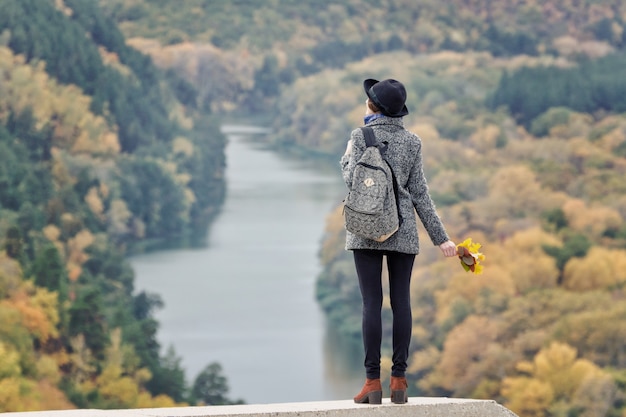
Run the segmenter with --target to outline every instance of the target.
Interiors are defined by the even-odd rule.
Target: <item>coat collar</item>
[[[367,126],[388,125],[393,125],[397,126],[404,127],[403,118],[401,117],[394,118],[382,115],[384,116],[377,118],[366,125]]]

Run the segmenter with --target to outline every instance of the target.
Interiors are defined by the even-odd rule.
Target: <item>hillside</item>
[[[0,94],[0,108],[20,110],[0,112],[7,133],[0,139],[2,167],[14,167],[12,160],[24,161],[0,176],[10,191],[3,194],[0,234],[7,236],[3,277],[15,277],[6,287],[5,315],[24,322],[19,334],[7,332],[4,356],[23,385],[57,380],[74,403],[112,398],[110,381],[145,381],[140,367],[110,370],[103,378],[73,355],[73,367],[58,369],[59,357],[70,351],[70,341],[42,345],[41,340],[58,340],[50,324],[78,317],[85,305],[103,304],[104,313],[89,324],[74,320],[72,337],[91,330],[90,344],[100,341],[100,358],[86,362],[102,366],[118,357],[108,352],[136,348],[142,367],[156,359],[154,343],[142,351],[123,326],[121,346],[111,318],[130,313],[109,306],[114,298],[136,304],[135,315],[151,344],[155,329],[151,314],[159,300],[147,295],[130,301],[131,276],[106,262],[120,255],[115,237],[134,239],[176,232],[201,209],[189,196],[219,195],[219,186],[200,192],[192,180],[204,166],[219,185],[219,157],[209,164],[189,162],[199,145],[189,131],[190,111],[240,114],[261,112],[272,120],[276,145],[338,159],[353,128],[362,123],[364,77],[399,78],[409,87],[407,126],[424,139],[425,173],[449,233],[457,243],[469,237],[481,243],[487,257],[484,275],[466,274],[456,261],[442,259],[426,237],[413,274],[413,336],[409,378],[411,395],[457,396],[496,399],[522,416],[619,416],[625,413],[626,376],[623,354],[626,269],[626,146],[625,85],[622,78],[626,40],[626,4],[618,0],[518,0],[322,1],[272,0],[262,3],[246,1],[176,0],[99,0],[107,19],[83,19],[91,2],[66,0],[64,14],[45,9],[45,18],[87,33],[98,48],[86,40],[45,56],[48,35],[35,38],[20,26],[2,35],[5,57],[14,75],[4,77],[21,89],[13,105],[10,94]],[[344,231],[339,206],[329,217],[320,252],[324,270],[318,280],[317,299],[344,338],[357,342],[360,337],[360,296],[350,254],[343,250]],[[102,89],[85,73],[103,73],[117,85],[149,64],[126,45],[148,53],[167,81]],[[98,103],[79,107],[81,118],[58,119],[28,87],[38,83],[22,82],[28,73],[65,102]],[[155,124],[144,130],[123,104],[157,95],[164,104],[139,113]],[[14,24],[35,2],[0,2],[0,27]],[[180,196],[164,204],[147,182],[129,180],[148,177]],[[76,66],[40,62],[80,50]],[[42,326],[25,321],[24,296],[39,316]],[[103,36],[103,22],[115,21],[124,35]],[[158,361],[181,381],[175,358]],[[157,216],[138,202],[147,199],[164,210]],[[385,333],[390,335],[390,309],[385,303]],[[83,352],[79,338],[73,338],[72,352]],[[80,39],[71,30],[58,40]],[[152,69],[137,79],[155,80]],[[34,145],[16,147],[15,137]],[[104,227],[100,216],[112,216]],[[23,99],[33,108],[24,112]],[[41,271],[61,271],[49,277]]]
[[[134,291],[134,274],[125,258],[128,246],[147,241],[180,238],[192,230],[205,228],[223,200],[224,140],[214,120],[200,112],[188,82],[156,68],[148,57],[127,46],[115,23],[103,16],[95,3],[81,0],[51,1],[29,0],[5,0],[0,5],[0,243],[0,412],[66,408],[124,408],[170,406],[196,400],[188,394],[183,372],[173,350],[163,354],[155,336],[159,325],[152,314],[163,305],[158,295]]]

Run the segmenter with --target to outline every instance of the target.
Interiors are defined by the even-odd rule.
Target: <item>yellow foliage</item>
[[[422,139],[430,143],[439,140],[440,136],[439,132],[435,126],[429,123],[422,122],[414,125],[409,130],[415,133]]]
[[[505,378],[502,383],[501,394],[508,399],[504,404],[508,409],[521,416],[528,417],[544,417],[549,406],[554,400],[554,394],[551,386],[547,383],[531,378],[520,377],[516,378]]]
[[[163,408],[181,406],[185,406],[188,405],[184,403],[178,404],[170,397],[166,395],[162,394],[152,397],[149,393],[144,391],[139,394],[134,408]]]
[[[471,271],[475,274],[482,274],[484,268],[481,263],[486,259],[485,255],[480,252],[478,252],[482,246],[479,242],[472,242],[472,238],[468,238],[456,246],[458,257],[459,255],[460,262],[465,271]]]
[[[590,362],[583,359],[577,359],[577,350],[566,344],[554,342],[547,348],[541,350],[534,358],[534,365],[533,376],[542,381],[549,383],[554,391],[555,397],[560,398],[564,396],[568,397],[572,395],[584,377],[593,372],[599,370],[595,365]]]
[[[547,409],[556,401],[564,400],[570,404],[576,395],[588,401],[590,399],[580,392],[582,386],[588,387],[591,380],[598,382],[602,381],[609,376],[593,363],[585,359],[577,359],[577,351],[569,345],[553,341],[550,346],[543,349],[536,355],[532,363],[526,362],[519,363],[517,368],[530,376],[510,377],[503,379],[501,394],[507,399],[505,405],[518,414],[526,416],[544,416]],[[606,395],[606,390],[598,392],[595,398],[585,404],[592,403]]]
[[[56,225],[50,224],[43,228],[43,233],[46,238],[52,242],[54,242],[58,240],[61,234],[61,231]]]
[[[528,167],[524,165],[514,165],[501,168],[494,174],[489,184],[489,198],[484,202],[487,212],[491,219],[496,218],[517,217],[538,215],[547,207],[551,207],[550,195],[547,191],[543,190],[541,185],[537,180],[536,174]]]
[[[598,144],[600,146],[605,150],[611,153],[621,145],[626,142],[626,133],[623,127],[617,127],[602,136]]]
[[[124,200],[116,199],[111,202],[109,210],[107,214],[109,226],[109,233],[114,236],[124,235],[129,232],[128,221],[133,217]]]
[[[6,252],[0,250],[0,299],[11,296],[20,286],[22,273],[19,263],[15,260],[7,256]]]
[[[91,210],[98,218],[102,219],[103,217],[104,204],[100,196],[98,187],[91,187],[86,195],[85,194],[84,200],[87,204]]]
[[[591,115],[583,113],[572,112],[569,116],[567,123],[554,126],[550,129],[550,136],[552,137],[566,139],[570,141],[585,140],[581,137],[586,137],[591,129],[591,126],[593,122],[593,118]]]
[[[88,247],[92,245],[95,239],[92,233],[87,229],[81,229],[74,237],[67,240],[68,254],[68,262],[78,265],[81,265],[89,259],[89,256],[84,252]]]
[[[538,227],[534,227],[523,231],[519,231],[505,241],[504,245],[507,251],[510,251],[514,249],[521,252],[527,252],[533,255],[538,255],[544,252],[541,246],[544,245],[553,245],[558,246],[562,243],[555,236],[544,231]]]
[[[155,64],[162,68],[175,70],[184,78],[194,84],[201,100],[208,95],[218,98],[213,104],[213,110],[227,110],[232,107],[237,98],[239,92],[252,89],[254,81],[253,75],[255,68],[253,60],[243,56],[237,51],[226,51],[218,48],[209,43],[197,43],[185,42],[164,46],[155,40],[143,38],[131,38],[126,41],[131,46],[151,56]]]
[[[622,226],[623,221],[620,213],[613,209],[605,206],[601,206],[589,207],[584,201],[577,199],[570,199],[563,204],[562,209],[568,221],[569,227],[576,231],[590,235],[595,238],[600,237],[607,229],[617,229]]]
[[[332,212],[328,214],[326,218],[325,235],[320,252],[321,261],[325,264],[329,263],[332,259],[334,257],[343,250],[345,243],[345,230],[343,212],[343,205],[339,204]]]
[[[422,350],[418,350],[413,353],[409,362],[409,367],[407,371],[413,374],[420,373],[424,373],[434,369],[439,362],[441,357],[441,352],[435,347],[431,345]]]
[[[42,342],[46,340],[47,336],[58,337],[58,332],[57,325],[59,322],[58,297],[58,293],[49,290],[45,288],[35,287],[33,285],[30,290],[31,294],[30,301],[32,305],[40,310],[44,315],[48,326],[47,330],[43,332]],[[29,280],[28,283],[33,284]]]
[[[175,154],[181,154],[187,157],[191,157],[194,152],[194,146],[192,142],[188,139],[181,136],[179,136],[174,139],[172,146],[172,152]]]
[[[133,377],[137,384],[138,384],[142,386],[147,382],[152,379],[152,374],[148,368],[141,368],[139,369],[138,369],[134,372]]]
[[[91,352],[87,347],[85,341],[84,336],[82,333],[69,340],[72,348],[72,352],[69,356],[69,362],[71,365],[71,377],[75,383],[82,387],[84,393],[93,388],[91,381],[91,376],[97,369],[92,365],[93,359]]]
[[[22,382],[20,378],[12,377],[0,379],[0,411],[5,412],[9,412],[24,411],[25,409],[22,403],[21,392],[21,388]]]
[[[20,356],[18,352],[8,347],[0,341],[0,379],[15,377],[20,377],[22,371],[19,363],[20,359]]]
[[[516,290],[511,276],[508,272],[498,265],[494,265],[489,267],[483,274],[469,276],[464,272],[458,272],[453,275],[447,286],[444,290],[435,292],[437,307],[437,322],[442,323],[450,317],[451,309],[456,299],[464,299],[472,305],[478,303],[480,295],[485,293],[485,290],[489,290],[492,294],[499,295],[506,298],[513,296]]]
[[[16,310],[19,314],[21,319],[21,325],[27,329],[32,335],[44,343],[50,337],[56,337],[58,334],[57,324],[59,319],[56,307],[57,303],[57,294],[49,291],[44,288],[35,287],[32,281],[25,281],[22,285],[20,291],[15,292],[11,298],[0,301],[0,305]]]
[[[500,384],[499,380],[487,379],[483,379],[474,390],[471,395],[471,398],[480,399],[484,399],[489,400],[498,397],[500,389]]]
[[[57,384],[61,378],[61,374],[56,359],[51,356],[47,355],[42,355],[37,361],[36,368],[37,366],[37,375],[40,380],[45,380],[52,384]]]
[[[76,282],[82,273],[82,267],[79,265],[77,265],[72,262],[68,262],[66,265],[67,272],[68,274],[68,278],[70,282]]]
[[[488,346],[495,341],[499,330],[495,322],[486,317],[470,316],[462,323],[453,329],[447,336],[441,358],[435,371],[439,379],[441,386],[448,390],[455,391],[466,382],[463,378],[470,373],[475,372],[471,366],[479,363],[481,358],[488,354]],[[478,379],[472,376],[473,381]]]
[[[63,152],[57,149],[53,148],[51,152],[52,158],[52,176],[56,183],[62,186],[69,185],[74,185],[75,179],[71,176],[67,166],[62,158]]]
[[[584,257],[580,258],[575,257],[570,259],[566,264],[563,273],[563,286],[569,290],[580,291],[587,291],[597,289],[601,289],[616,285],[622,284],[626,282],[626,251],[618,249],[608,249],[603,247],[593,246]]]
[[[608,415],[608,411],[613,407],[617,395],[617,387],[611,375],[604,373],[586,377],[582,382],[574,395],[572,403],[574,407],[583,410],[579,415],[582,417],[587,417],[604,416]]]
[[[133,407],[137,401],[139,393],[139,389],[133,380],[127,376],[122,376],[122,370],[120,366],[111,364],[106,367],[97,378],[97,383],[98,390],[103,397],[109,400],[112,400],[124,407]]]
[[[52,146],[83,153],[111,155],[118,154],[120,147],[116,134],[112,132],[103,116],[95,115],[89,111],[91,98],[74,85],[61,85],[46,74],[43,60],[35,65],[26,64],[23,57],[13,55],[10,49],[0,46],[0,76],[8,88],[3,90],[2,100],[9,108],[18,113],[23,111],[27,108],[31,108],[36,122],[36,128],[40,129],[52,121],[53,133]]]
[[[531,289],[546,288],[552,288],[556,286],[559,274],[555,259],[544,252],[542,248],[544,245],[561,246],[561,242],[554,236],[545,232],[538,227],[534,227],[516,233],[505,241],[501,246],[495,245],[490,250],[493,259],[500,260],[501,266],[508,271],[515,284],[518,293],[525,293]]]
[[[63,410],[76,409],[76,406],[68,400],[63,392],[54,384],[47,380],[38,381],[35,389],[37,394],[38,399],[36,407],[30,407],[34,410]]]
[[[469,140],[473,147],[478,151],[482,153],[486,152],[495,148],[498,139],[502,134],[501,130],[498,126],[491,124],[482,127],[477,130],[470,136]]]

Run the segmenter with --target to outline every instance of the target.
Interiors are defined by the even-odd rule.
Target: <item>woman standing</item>
[[[373,128],[377,141],[387,143],[385,158],[396,176],[398,188],[399,212],[402,221],[397,232],[382,243],[347,232],[346,249],[353,252],[363,303],[362,327],[365,357],[366,382],[360,393],[353,398],[356,403],[380,404],[382,400],[382,391],[380,379],[380,370],[382,327],[381,314],[383,297],[382,286],[382,275],[383,255],[387,258],[391,306],[393,315],[392,345],[393,349],[390,389],[392,403],[407,403],[407,384],[405,376],[407,365],[412,326],[410,298],[410,279],[415,256],[420,252],[415,212],[418,215],[432,242],[439,247],[446,257],[456,256],[456,245],[449,238],[429,194],[427,182],[423,172],[421,150],[421,139],[416,135],[404,129],[402,117],[408,114],[406,104],[406,91],[403,84],[393,79],[380,80],[368,79],[364,81],[364,90],[368,98],[366,102],[365,125]],[[353,174],[356,163],[367,148],[361,128],[352,132],[344,155],[341,159],[343,177],[348,187],[352,185]]]

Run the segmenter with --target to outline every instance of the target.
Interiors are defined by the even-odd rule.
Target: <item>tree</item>
[[[536,227],[516,233],[504,242],[503,247],[494,248],[493,256],[498,259],[508,259],[503,266],[510,274],[519,293],[526,293],[532,290],[543,288],[552,288],[556,286],[559,275],[559,271],[553,258],[546,254],[540,247],[549,244],[556,245],[561,244],[557,238]]]
[[[164,356],[160,359],[157,367],[151,369],[152,379],[145,385],[153,395],[164,394],[170,397],[177,402],[181,402],[186,400],[186,382],[183,368],[181,366],[181,358],[177,356],[174,349],[171,345]]]
[[[563,245],[561,247],[547,244],[542,245],[543,250],[549,255],[555,258],[557,267],[561,271],[561,275],[559,278],[559,284],[562,283],[562,273],[567,262],[573,257],[581,257],[585,256],[587,252],[592,245],[590,241],[585,235],[576,233],[577,234],[571,234],[565,237]]]
[[[578,291],[589,291],[599,289],[605,289],[615,286],[621,285],[626,282],[626,251],[599,247],[592,247],[584,257],[570,259],[565,265],[563,273],[563,286],[569,290]]]
[[[200,404],[213,405],[224,405],[242,403],[242,401],[238,400],[234,402],[225,397],[228,393],[229,389],[226,377],[222,375],[222,368],[219,363],[213,362],[206,366],[195,379],[191,392],[191,395],[194,401]]]
[[[41,287],[46,288],[51,291],[56,291],[59,295],[59,300],[61,303],[68,298],[68,277],[65,265],[55,245],[50,242],[46,242],[42,249],[38,251],[31,270],[35,284]]]
[[[573,413],[578,405],[591,410],[599,408],[608,409],[612,403],[613,395],[615,391],[614,385],[606,373],[591,362],[585,359],[577,359],[577,351],[569,345],[557,342],[553,342],[547,347],[541,350],[534,358],[532,362],[521,362],[517,364],[517,371],[523,375],[514,377],[508,377],[504,379],[501,393],[506,399],[505,405],[515,412],[525,416],[543,416],[559,401],[565,401],[565,413]],[[591,391],[587,389],[594,384],[603,384],[603,389]]]
[[[498,323],[486,317],[469,316],[466,320],[451,331],[446,338],[440,360],[431,378],[436,384],[455,396],[467,396],[471,394],[483,378],[490,376],[492,372],[502,368],[487,360],[488,356],[496,362],[502,361],[506,356],[496,343],[498,332]]]
[[[279,72],[278,59],[273,55],[269,55],[264,58],[262,67],[255,72],[254,76],[255,88],[265,97],[272,97],[277,95],[280,89]]]
[[[4,249],[9,257],[21,261],[23,256],[23,247],[24,243],[19,229],[17,226],[12,226],[7,230],[4,245]]]
[[[85,344],[97,360],[104,359],[105,348],[109,343],[109,338],[106,327],[106,319],[103,313],[103,303],[101,291],[97,288],[89,287],[84,287],[77,295],[77,299],[72,305],[69,310],[69,335],[72,336],[84,335]]]

